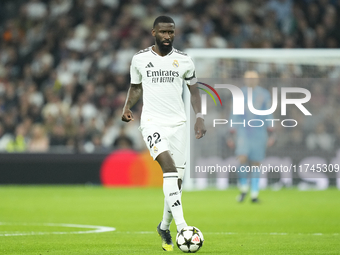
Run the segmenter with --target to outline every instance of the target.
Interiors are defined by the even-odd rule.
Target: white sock
[[[258,198],[259,192],[255,191],[251,191],[251,198],[253,199]]]
[[[173,218],[170,207],[169,207],[167,202],[165,198],[164,201],[164,206],[163,213],[163,217],[160,228],[163,230],[167,230],[170,229],[170,225],[172,221]]]
[[[178,173],[176,172],[172,172],[170,173],[164,173],[163,176],[163,190],[166,202],[167,202],[169,209],[170,207],[171,212],[176,224],[177,228],[178,231],[187,226],[187,225],[184,219],[182,206],[181,197],[181,193],[178,187]]]
[[[247,185],[239,185],[239,190],[243,193],[247,193],[249,189],[249,186]]]
[[[162,230],[169,230],[170,228],[171,223],[173,218],[170,207],[168,205],[166,199],[164,199],[163,219],[162,220],[160,228]],[[180,189],[180,195],[182,195],[182,189]]]

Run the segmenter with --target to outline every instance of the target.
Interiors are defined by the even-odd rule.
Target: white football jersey
[[[176,126],[186,121],[186,115],[184,109],[184,103],[182,99],[183,85],[183,80],[186,80],[186,84],[190,84],[190,80],[195,77],[195,69],[194,64],[190,57],[186,54],[178,50],[173,48],[171,52],[165,56],[162,57],[153,51],[152,46],[140,51],[134,55],[130,68],[131,84],[138,84],[142,83],[143,93],[143,106],[141,120],[141,126],[154,123],[164,126]]]

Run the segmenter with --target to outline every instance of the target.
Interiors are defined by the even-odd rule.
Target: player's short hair
[[[156,25],[160,23],[173,23],[175,26],[175,23],[173,19],[171,17],[167,16],[160,16],[156,18],[153,24],[153,28],[155,28]]]

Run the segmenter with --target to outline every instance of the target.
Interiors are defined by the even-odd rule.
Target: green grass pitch
[[[65,254],[125,254],[164,254],[161,248],[161,241],[156,232],[156,227],[161,220],[163,203],[163,194],[161,188],[115,188],[109,189],[98,186],[0,186],[0,254],[40,255]],[[268,190],[261,192],[260,196],[263,202],[259,204],[251,204],[248,200],[239,205],[235,199],[238,192],[235,188],[223,191],[212,190],[191,192],[184,192],[182,198],[185,217],[188,224],[198,227],[204,234],[205,242],[198,254],[276,254],[340,254],[340,191],[335,189],[320,191],[299,191],[295,189],[281,190],[276,192]],[[115,227],[115,231],[99,233],[74,233],[78,231],[87,231],[91,229],[80,229],[73,225],[66,227],[59,223]],[[171,227],[173,238],[175,238],[175,227],[174,222]],[[176,246],[173,254],[183,254]],[[46,225],[54,222],[57,225]]]

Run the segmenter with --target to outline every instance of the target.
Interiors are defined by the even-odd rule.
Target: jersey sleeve
[[[133,57],[132,60],[130,67],[130,76],[131,84],[140,84],[142,81],[142,76],[138,69],[137,68],[137,62],[135,57]]]
[[[187,72],[185,72],[184,77],[183,77],[186,82],[187,85],[194,85],[190,83],[195,77],[196,78],[195,71],[195,66],[191,58],[189,58],[189,64]],[[194,81],[195,84],[197,80],[195,79],[195,83]]]

